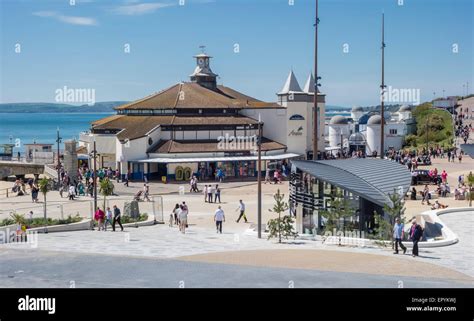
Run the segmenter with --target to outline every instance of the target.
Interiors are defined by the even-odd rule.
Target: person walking
[[[69,192],[68,190],[69,194],[68,194],[69,196],[69,200],[74,200],[75,193],[75,189],[74,185],[71,184],[69,187]]]
[[[181,233],[185,234],[185,231],[187,227],[188,211],[183,204],[182,206],[181,204],[179,213],[180,229]]]
[[[242,200],[239,200],[239,206],[236,210],[236,211],[239,210],[240,212],[240,214],[236,222],[239,223],[240,219],[243,217],[245,221],[246,224],[248,221],[245,214],[245,205]]]
[[[216,224],[216,232],[222,234],[222,227],[224,221],[225,223],[225,217],[224,212],[221,207],[220,205],[219,205],[217,210],[215,211],[214,220]]]
[[[129,185],[129,175],[127,172],[124,177],[124,186],[128,187]]]
[[[148,201],[151,201],[149,197],[149,186],[146,182],[144,185],[143,191],[144,189],[144,196],[143,200],[146,201],[144,200]]]
[[[410,239],[411,239],[413,243],[412,256],[415,257],[419,255],[418,248],[418,243],[422,238],[423,234],[423,230],[421,226],[422,225],[417,224],[416,219],[412,219],[412,226],[410,229]]]
[[[113,215],[111,210],[109,206],[108,208],[107,206],[105,214],[104,227],[104,231],[107,231],[107,224],[113,225],[112,224],[112,219]]]
[[[175,207],[172,212],[174,218],[174,222],[179,228],[179,217],[178,217],[180,209],[180,205],[178,204],[176,204]]]
[[[441,174],[442,182],[442,183],[446,183],[447,181],[448,174],[447,173],[444,169]]]
[[[212,185],[209,185],[207,192],[208,192],[208,201],[209,203],[213,203],[213,189]]]
[[[399,253],[398,246],[398,244],[403,251],[403,254],[405,254],[407,249],[403,244],[402,242],[404,235],[404,225],[405,224],[401,223],[400,218],[396,217],[395,222],[393,229],[393,237],[395,240],[395,250],[394,254],[398,254]]]
[[[207,200],[208,196],[208,185],[205,185],[203,190],[204,198],[205,202],[209,201]]]
[[[219,203],[221,203],[221,197],[220,199],[221,189],[220,191],[219,185],[216,184],[215,191],[215,196],[214,203],[217,203],[217,199],[219,199]]]
[[[103,225],[103,221],[105,217],[105,213],[98,207],[97,207],[94,218],[95,218],[96,222],[97,222],[98,230],[99,231],[103,228],[102,225]]]
[[[114,232],[115,230],[115,223],[117,222],[121,228],[121,232],[122,231],[124,230],[122,225],[121,222],[121,213],[119,208],[115,205],[114,204],[113,209],[114,219],[113,217],[112,228]]]

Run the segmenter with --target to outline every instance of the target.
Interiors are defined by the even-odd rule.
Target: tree
[[[44,197],[44,222],[45,225],[44,229],[44,233],[47,233],[47,201],[46,196],[50,189],[50,180],[46,178],[44,178],[40,180],[38,184],[39,190],[43,195]]]
[[[110,178],[106,178],[101,181],[100,182],[100,187],[99,191],[100,193],[103,197],[103,207],[105,213],[106,207],[106,197],[112,195],[113,195],[114,186],[112,182],[108,179]]]
[[[339,228],[341,218],[343,220],[342,229],[345,233],[345,219],[354,215],[356,210],[351,204],[350,200],[347,198],[339,191],[331,201],[330,207],[320,211],[320,214],[327,220],[325,224],[325,231],[331,231],[335,228]]]
[[[279,188],[274,196],[275,202],[273,209],[269,209],[270,212],[278,213],[278,219],[273,219],[269,220],[267,224],[269,231],[268,239],[278,236],[279,242],[280,244],[282,236],[288,239],[288,237],[292,237],[296,238],[298,234],[293,227],[293,218],[289,215],[285,215],[281,218],[281,213],[288,211],[289,207],[288,203],[284,201],[284,194],[281,194]]]
[[[376,234],[379,240],[386,240],[391,239],[392,235],[392,228],[394,224],[397,217],[400,218],[400,223],[405,223],[404,212],[405,214],[405,206],[403,202],[403,197],[394,189],[394,193],[388,195],[394,207],[391,207],[386,204],[385,203],[383,208],[384,216],[381,215],[375,212],[374,215],[378,216],[378,226],[376,230]]]
[[[467,180],[469,188],[468,198],[469,202],[469,206],[472,207],[472,202],[474,199],[474,175],[471,171],[467,177]]]

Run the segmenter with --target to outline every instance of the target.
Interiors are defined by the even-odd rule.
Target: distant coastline
[[[6,103],[0,104],[0,113],[72,113],[79,113],[83,114],[92,113],[113,113],[115,112],[114,108],[130,102],[126,101],[111,101],[109,102],[98,102],[91,106],[87,105],[82,105],[80,106],[67,104],[49,103]],[[326,107],[326,111],[345,111],[350,112],[350,107],[335,106],[327,105]]]
[[[91,106],[87,105],[82,105],[80,106],[67,104],[47,103],[8,103],[0,104],[0,113],[82,113],[80,114],[89,113],[113,113],[115,107],[128,103],[127,101],[114,101],[110,102],[98,102]]]

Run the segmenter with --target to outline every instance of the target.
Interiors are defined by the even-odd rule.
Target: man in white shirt
[[[217,233],[223,234],[222,233],[222,225],[224,221],[225,223],[225,217],[224,212],[221,208],[221,206],[218,206],[218,208],[215,212],[214,220],[216,223],[216,227]]]
[[[248,222],[245,213],[245,205],[242,200],[239,200],[239,206],[236,210],[236,211],[239,210],[240,212],[240,214],[236,222],[239,223],[240,219],[243,217],[246,223]]]

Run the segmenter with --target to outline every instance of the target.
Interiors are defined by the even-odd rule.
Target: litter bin
[[[162,178],[161,178],[163,183],[165,183],[166,185],[167,181],[167,177],[166,176],[162,176]]]

